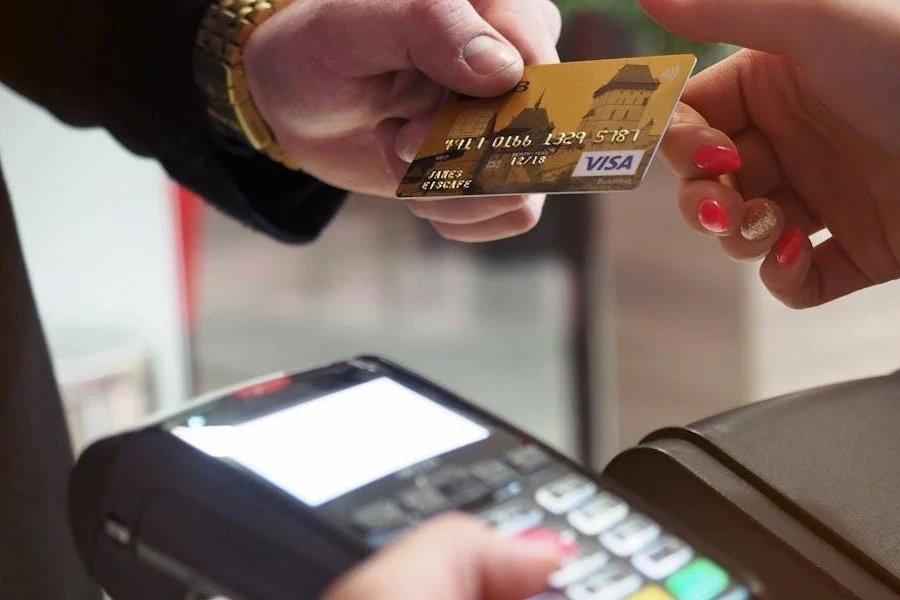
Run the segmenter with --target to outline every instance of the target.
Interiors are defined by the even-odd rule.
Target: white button
[[[686,564],[693,558],[693,550],[678,539],[670,536],[666,536],[634,556],[632,560],[634,566],[650,579],[660,580],[666,578]]]
[[[596,535],[618,523],[628,515],[629,509],[628,505],[617,497],[607,493],[602,493],[569,515],[570,524],[585,535]]]
[[[601,543],[618,556],[628,556],[640,550],[658,537],[661,531],[659,525],[642,515],[634,513],[628,519],[603,534],[600,538]]]
[[[571,586],[565,591],[572,600],[620,600],[629,596],[640,590],[643,584],[642,578],[637,574],[618,564],[614,564],[581,583]]]
[[[536,493],[535,498],[536,502],[552,513],[557,514],[563,514],[577,507],[595,493],[597,489],[595,484],[583,477],[576,475],[568,475],[540,488]]]
[[[571,585],[588,576],[598,569],[604,566],[609,561],[609,556],[604,552],[597,552],[575,560],[559,569],[551,575],[549,580],[550,586],[559,589]]]
[[[525,531],[539,526],[543,521],[544,513],[539,507],[523,503],[515,503],[501,506],[482,513],[480,517],[494,527],[501,536],[508,537],[513,537]]]

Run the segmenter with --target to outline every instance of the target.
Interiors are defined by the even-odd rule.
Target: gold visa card
[[[588,61],[526,67],[522,81],[505,96],[487,99],[458,96],[443,104],[427,138],[397,189],[398,198],[473,196],[537,193],[563,194],[621,191],[637,188],[646,173],[697,60],[693,55],[665,56]]]

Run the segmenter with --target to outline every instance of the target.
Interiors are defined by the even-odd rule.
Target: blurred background
[[[304,368],[366,352],[382,354],[423,373],[509,419],[567,453],[600,466],[618,450],[660,426],[685,423],[744,403],[803,388],[882,373],[900,367],[900,285],[881,286],[817,310],[795,313],[771,300],[757,280],[756,265],[737,265],[722,257],[714,243],[688,231],[677,214],[674,181],[657,163],[638,192],[600,196],[551,197],[540,227],[522,238],[478,247],[444,242],[396,201],[354,196],[317,243],[298,248],[280,245],[233,223],[169,181],[156,164],[127,155],[105,132],[71,130],[4,89],[0,89],[0,151],[9,179],[28,264],[65,398],[76,448],[99,435],[128,426],[152,411],[177,406],[191,396],[274,371]],[[566,20],[560,50],[564,61],[693,51],[703,68],[729,55],[731,47],[694,45],[669,36],[644,17],[632,0],[557,0]]]

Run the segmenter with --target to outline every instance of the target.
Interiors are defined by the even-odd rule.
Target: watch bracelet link
[[[196,37],[193,58],[194,81],[203,93],[206,101],[206,111],[212,123],[224,136],[238,141],[247,146],[292,169],[297,168],[288,162],[284,151],[278,144],[276,138],[256,108],[247,85],[243,61],[243,49],[252,32],[278,10],[289,4],[293,0],[214,0],[205,13]]]

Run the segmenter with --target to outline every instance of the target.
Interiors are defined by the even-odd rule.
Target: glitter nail
[[[758,241],[767,237],[773,233],[777,224],[777,217],[772,207],[767,203],[760,203],[749,208],[745,213],[741,225],[741,234],[747,241]]]

